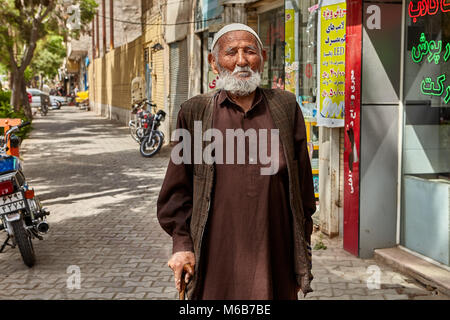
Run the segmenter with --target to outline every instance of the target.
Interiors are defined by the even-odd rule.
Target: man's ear
[[[208,57],[208,61],[211,66],[212,70],[214,74],[219,74],[219,73],[215,59],[214,55],[211,53],[209,53]]]

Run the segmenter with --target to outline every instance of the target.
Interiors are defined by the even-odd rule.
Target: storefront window
[[[406,10],[405,58],[404,79],[404,103],[405,109],[404,120],[403,163],[403,194],[402,245],[449,266],[449,236],[450,142],[450,6],[444,1],[407,1]]]
[[[284,6],[276,9],[268,11],[259,15],[258,20],[258,34],[259,34],[265,50],[267,51],[267,60],[265,63],[262,78],[261,86],[267,88],[279,88],[284,89],[284,74],[285,34]]]
[[[223,12],[223,6],[219,4],[218,0],[196,0],[195,21],[196,19],[195,28],[196,32],[204,30],[213,24],[220,23],[221,21],[221,16]]]
[[[296,94],[298,102],[301,107],[305,119],[315,122],[316,108],[317,74],[316,76],[317,64],[317,33],[318,5],[316,0],[286,0],[285,4],[286,10],[286,67],[285,71],[286,85],[286,89]],[[295,41],[290,40],[294,38]]]

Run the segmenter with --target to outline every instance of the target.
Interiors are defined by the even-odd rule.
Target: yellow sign
[[[317,121],[319,126],[336,127],[340,127],[344,126],[345,105],[345,51],[346,29],[346,5],[345,1],[328,0],[324,2],[320,12],[318,35],[318,45],[319,49],[318,60],[318,93],[319,99]]]
[[[68,74],[69,73],[78,73],[80,69],[80,67],[79,62],[78,62],[74,60],[68,59],[67,62],[66,66]]]
[[[285,90],[296,93],[296,89],[297,71],[295,67],[299,64],[295,62],[295,9],[286,9],[285,12]]]

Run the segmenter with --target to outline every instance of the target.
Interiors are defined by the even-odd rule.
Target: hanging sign
[[[285,90],[289,91],[296,94],[297,82],[298,77],[297,73],[298,69],[298,61],[296,61],[296,23],[297,15],[290,2],[286,2],[285,13]]]
[[[345,101],[345,56],[346,34],[346,1],[338,0],[324,0],[319,13],[318,26],[318,95],[319,97],[318,102],[317,125],[329,127],[344,127]]]

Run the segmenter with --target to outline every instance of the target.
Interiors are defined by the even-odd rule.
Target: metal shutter
[[[187,39],[170,44],[170,132],[176,129],[177,116],[180,109],[180,105],[188,99],[189,82],[188,71],[188,60]]]

